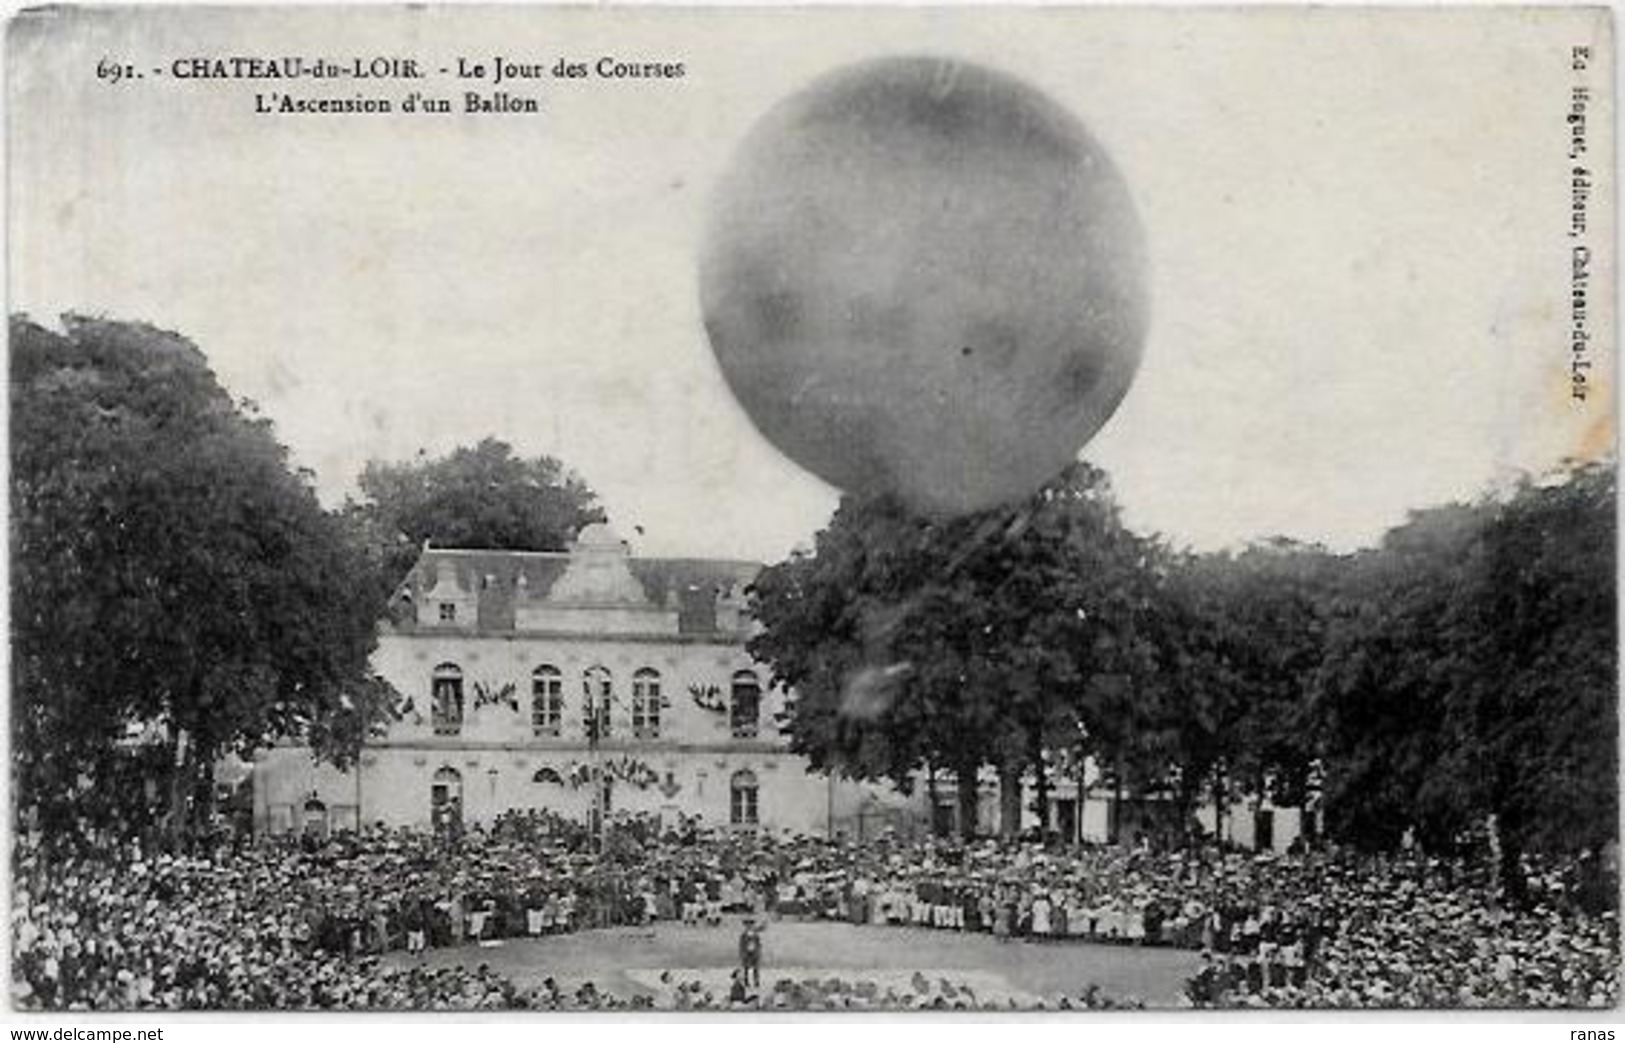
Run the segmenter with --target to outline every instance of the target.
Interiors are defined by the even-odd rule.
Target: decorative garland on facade
[[[627,755],[604,761],[600,769],[605,777],[640,790],[645,790],[661,784],[660,774],[647,763]],[[568,785],[572,791],[593,784],[593,766],[590,762],[572,761],[563,772],[551,772],[558,780],[557,784],[552,777],[542,780],[547,784]]]
[[[610,776],[621,782],[640,790],[645,790],[661,781],[657,771],[646,763],[628,756],[623,757],[609,763],[606,768]]]
[[[715,685],[707,685],[689,684],[688,690],[695,705],[712,713],[726,713],[728,708],[719,687]]]
[[[400,722],[408,717],[412,719],[414,726],[421,727],[424,723],[424,717],[415,709],[415,700],[411,697],[405,697],[403,701],[398,701],[391,709],[391,716],[395,721]]]
[[[517,684],[510,682],[498,686],[493,683],[477,682],[472,687],[474,698],[473,709],[478,710],[490,705],[501,705],[516,713],[521,712]],[[714,685],[704,686],[690,685],[689,690],[698,706],[719,713],[726,711],[726,704],[720,699],[720,690]],[[390,708],[390,715],[397,723],[411,717],[414,725],[421,726],[425,719],[415,706],[413,697],[403,697]],[[649,709],[662,711],[671,709],[670,699],[661,691]],[[583,707],[583,719],[590,721],[592,704],[589,696]]]
[[[517,713],[519,709],[516,684],[509,682],[498,688],[491,684],[476,682],[473,687],[475,698],[474,708],[478,710],[488,705],[505,705],[512,711]]]

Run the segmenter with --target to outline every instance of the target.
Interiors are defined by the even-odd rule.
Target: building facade
[[[656,815],[669,825],[687,816],[712,826],[862,837],[883,830],[957,832],[957,800],[952,783],[915,786],[915,796],[813,774],[779,727],[785,698],[745,647],[752,630],[745,590],[761,566],[743,561],[637,558],[607,524],[585,527],[568,553],[426,549],[392,599],[375,654],[374,667],[404,698],[385,736],[369,743],[350,772],[316,763],[307,747],[286,744],[261,753],[252,769],[256,832],[333,831],[374,823],[430,828],[449,822],[488,822],[509,809],[545,809],[588,823],[620,811]],[[1070,840],[1127,842],[1146,829],[1142,815],[1118,813],[1091,763],[1081,797],[1075,780],[1053,779],[1044,815],[1024,800],[1021,826]],[[1246,847],[1285,849],[1302,829],[1297,809],[1255,809],[1239,802],[1217,823],[1210,807],[1198,811],[1203,829]],[[979,794],[979,826],[996,830],[999,800],[995,775],[988,769]]]
[[[770,687],[770,674],[744,648],[751,629],[744,590],[760,567],[744,561],[636,558],[607,524],[586,526],[568,553],[426,549],[393,598],[375,656],[375,669],[404,696],[386,736],[365,746],[354,771],[317,764],[305,746],[280,746],[261,754],[254,767],[254,818],[258,832],[333,831],[373,823],[427,827],[449,822],[487,822],[509,809],[547,809],[588,822],[605,813],[648,813],[674,825],[680,817],[698,817],[704,824],[822,834],[911,824],[919,809],[887,790],[810,774],[805,759],[789,752],[780,725],[784,694]]]

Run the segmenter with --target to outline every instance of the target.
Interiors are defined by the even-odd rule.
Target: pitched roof
[[[566,552],[535,552],[427,547],[389,601],[389,620],[397,631],[440,628],[418,624],[416,608],[448,567],[460,593],[477,600],[476,633],[515,633],[516,603],[523,599],[545,601],[576,556]],[[628,555],[623,560],[652,606],[677,610],[679,634],[719,634],[716,608],[719,595],[739,596],[762,568],[760,563],[736,560],[688,558],[641,558]]]

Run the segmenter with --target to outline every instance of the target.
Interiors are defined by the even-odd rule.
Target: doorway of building
[[[1063,798],[1055,801],[1055,830],[1063,841],[1070,843],[1080,840],[1077,800],[1070,798]]]
[[[328,820],[327,809],[324,803],[318,799],[313,797],[306,801],[303,807],[302,831],[306,835],[319,840],[326,840],[328,832]]]
[[[463,791],[462,776],[455,768],[443,767],[434,774],[431,789],[431,824],[436,834],[455,835],[461,832],[462,826]]]

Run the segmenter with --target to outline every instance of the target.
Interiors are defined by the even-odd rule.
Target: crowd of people
[[[892,1011],[899,1010],[952,1011],[1110,1010],[1143,1009],[1144,1004],[1134,997],[1116,998],[1091,985],[1077,994],[1054,997],[1017,996],[996,990],[980,992],[968,983],[940,977],[932,979],[915,970],[905,981],[877,980],[874,976],[854,979],[838,976],[803,978],[783,977],[775,979],[769,988],[751,988],[746,972],[737,969],[726,992],[710,987],[702,980],[688,979],[669,984],[668,1001],[656,1007],[678,1010],[806,1011]]]
[[[1198,1006],[1411,1007],[1495,1006],[1592,1007],[1612,1005],[1618,989],[1619,933],[1614,912],[1589,912],[1573,899],[1572,862],[1531,865],[1531,907],[1514,910],[1498,900],[1493,872],[1473,861],[1312,851],[1287,855],[1119,847],[1047,848],[1040,844],[909,842],[884,836],[859,844],[813,838],[705,831],[694,824],[663,835],[648,822],[625,822],[600,844],[576,823],[533,812],[450,836],[377,828],[353,834],[237,840],[185,855],[152,852],[134,844],[19,841],[14,857],[12,994],[19,1007],[57,1010],[222,1009],[579,1009],[740,1005],[725,990],[709,999],[676,984],[664,995],[613,996],[601,989],[523,988],[487,968],[430,967],[418,961],[425,949],[628,924],[719,924],[732,914],[985,933],[1009,941],[1175,946],[1200,952],[1201,967],[1187,986],[1187,1001]],[[750,1004],[778,1009],[830,1009],[887,1004],[886,994],[840,982],[777,984],[750,993]],[[1102,1006],[1108,1001],[1080,985],[1068,1007]]]

